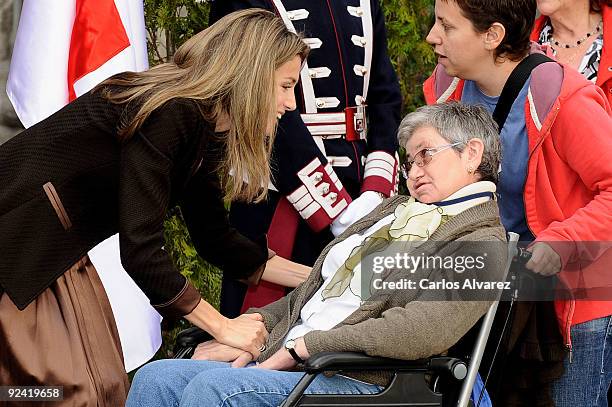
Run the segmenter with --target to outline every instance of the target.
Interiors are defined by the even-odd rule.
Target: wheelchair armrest
[[[209,333],[197,327],[192,327],[182,331],[177,335],[176,342],[175,346],[180,347],[194,347],[201,343],[214,338],[209,334]]]
[[[434,357],[427,359],[412,361],[379,357],[374,357],[368,356],[362,353],[350,352],[322,352],[312,356],[304,363],[304,368],[307,373],[319,373],[325,371],[332,371],[336,370],[353,371],[359,370],[364,371],[376,371],[387,370],[409,372],[416,372],[431,371],[440,374],[447,374],[461,381],[467,374],[467,366],[465,362],[457,358],[445,357]]]

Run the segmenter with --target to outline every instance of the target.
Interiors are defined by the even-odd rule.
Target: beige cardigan
[[[340,352],[345,351],[362,352],[369,355],[410,360],[414,360],[442,353],[456,343],[478,320],[486,311],[492,301],[417,301],[418,290],[396,290],[391,293],[376,295],[367,301],[351,315],[331,330],[309,332],[303,337],[310,355],[325,351]],[[386,200],[367,216],[350,227],[326,247],[317,260],[308,279],[285,297],[262,308],[250,308],[249,313],[258,312],[263,316],[266,327],[270,334],[267,343],[267,349],[259,356],[259,362],[268,358],[281,348],[288,332],[298,321],[301,309],[322,284],[321,267],[324,259],[332,246],[354,233],[367,229],[386,216],[392,213],[399,204],[407,201],[408,197],[398,196]],[[506,242],[505,232],[500,223],[497,205],[493,200],[471,208],[455,216],[438,228],[428,241],[435,242],[463,241],[468,242]],[[488,253],[488,264],[493,266],[494,270],[488,270],[488,275],[496,277],[503,275],[507,254],[504,244],[495,244],[493,253]],[[345,373],[349,376],[380,385],[386,385],[390,378],[390,372],[354,373]],[[435,254],[443,256],[445,248],[442,244],[442,249]],[[438,271],[437,279],[445,274]]]

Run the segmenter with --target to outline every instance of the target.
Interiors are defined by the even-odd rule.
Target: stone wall
[[[6,94],[6,84],[15,33],[17,27],[19,11],[21,7],[21,0],[0,0],[0,144],[1,144],[16,134],[23,128],[18,119]]]

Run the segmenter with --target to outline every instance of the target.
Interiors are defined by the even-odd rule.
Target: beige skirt
[[[63,386],[63,402],[32,402],[34,406],[75,407],[114,407],[123,406],[129,389],[129,383],[124,367],[120,342],[111,307],[96,270],[86,255],[23,310],[19,311],[6,294],[0,298],[0,385],[27,386]],[[28,403],[18,402],[14,406],[25,407]],[[0,406],[9,405],[0,401]]]

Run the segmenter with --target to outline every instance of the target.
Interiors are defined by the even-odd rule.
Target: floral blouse
[[[595,83],[597,79],[597,75],[602,52],[603,46],[603,33],[600,34],[591,45],[589,49],[584,56],[577,70],[589,80]],[[539,35],[538,43],[544,45],[550,45],[551,39],[553,32],[553,28],[549,19]],[[556,52],[553,48],[553,53],[556,54]]]

